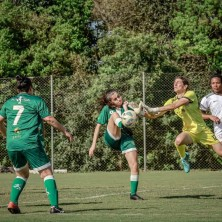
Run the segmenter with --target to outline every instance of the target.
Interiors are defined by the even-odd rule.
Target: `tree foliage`
[[[102,21],[109,31],[115,28],[122,27],[125,29],[138,32],[147,33],[155,33],[171,35],[171,31],[169,25],[169,21],[172,16],[176,1],[168,0],[164,1],[158,0],[154,1],[150,0],[139,0],[141,1],[134,0],[130,0],[126,1],[122,0],[115,0],[111,1],[107,0],[94,0],[94,12],[93,14],[96,19]]]
[[[92,6],[92,2],[89,0],[71,0],[39,1],[23,0],[13,2],[5,0],[0,3],[0,62],[0,76],[13,76],[19,74],[23,74],[33,76],[46,76],[51,74],[58,75],[71,75],[76,68],[71,66],[73,65],[74,54],[80,54],[89,53],[91,42],[91,34],[88,26],[90,21]]]
[[[171,84],[174,76],[181,73],[189,77],[198,92],[198,97],[203,95],[207,92],[206,84],[211,70],[222,69],[222,24],[222,4],[220,0],[163,0],[130,0],[126,1],[120,0],[51,0],[47,1],[25,0],[1,0],[0,5],[0,77],[6,77],[21,74],[32,76],[47,76],[51,75],[62,78],[55,79],[54,85],[55,109],[54,115],[73,132],[76,138],[74,143],[69,147],[63,137],[57,137],[55,146],[57,151],[63,155],[55,154],[59,167],[66,167],[72,171],[77,165],[79,170],[98,170],[103,163],[108,170],[121,169],[125,160],[104,147],[101,136],[98,142],[98,152],[95,159],[89,161],[88,154],[88,149],[91,143],[93,130],[98,113],[96,100],[107,88],[118,88],[123,94],[125,100],[142,100],[142,73],[145,73],[146,83],[146,100],[152,105],[162,105],[166,99],[172,95]],[[171,150],[173,145],[173,139],[180,129],[178,119],[174,116],[170,116],[147,122],[148,130],[147,139],[149,146],[148,164],[151,169],[176,169],[179,163],[175,161],[175,151]],[[172,164],[161,165],[161,160],[166,155],[171,159]],[[11,88],[5,87],[8,83],[2,82],[2,94],[8,94]],[[195,158],[201,158],[201,151],[195,148]],[[135,132],[138,138],[142,138],[142,127]],[[161,151],[156,152],[156,144],[162,147]],[[43,92],[40,85],[36,90]],[[143,157],[140,157],[139,161],[143,161]],[[2,97],[2,102],[6,99]]]
[[[141,76],[143,72],[147,73],[149,72],[162,73],[175,71],[176,68],[170,62],[171,53],[168,44],[163,44],[164,40],[164,37],[152,34],[146,34],[136,33],[132,31],[127,31],[118,27],[97,42],[99,51],[98,54],[100,59],[99,64],[97,77],[92,82],[92,87],[87,90],[88,94],[88,99],[93,99],[108,88],[116,88],[128,94],[128,99],[141,98],[142,88]]]
[[[203,62],[208,70],[222,69],[222,2],[219,0],[201,0],[203,1],[196,0],[192,1],[188,0],[184,1],[183,0],[179,0],[177,4],[178,8],[175,12],[175,17],[171,21],[171,25],[175,33],[175,37],[172,41],[176,48],[175,53],[180,57],[192,60],[192,58],[196,58],[196,61]],[[200,71],[202,66],[200,64]]]

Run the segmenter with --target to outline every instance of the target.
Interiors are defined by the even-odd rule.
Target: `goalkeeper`
[[[194,91],[189,90],[189,83],[187,79],[180,76],[175,78],[174,83],[174,91],[177,95],[174,97],[169,99],[162,107],[158,107],[152,108],[146,105],[141,102],[138,108],[133,110],[139,115],[146,116],[144,117],[154,119],[163,115],[168,111],[174,110],[174,111],[182,120],[183,124],[183,128],[181,133],[176,137],[175,141],[175,145],[180,156],[183,167],[185,172],[187,173],[190,171],[189,156],[189,152],[186,151],[187,146],[186,145],[194,143],[201,143],[204,145],[211,146],[216,153],[220,156],[222,156],[222,145],[215,137],[213,133],[206,125],[203,119],[199,108],[198,101],[196,95]],[[142,108],[144,108],[147,112],[144,113]]]

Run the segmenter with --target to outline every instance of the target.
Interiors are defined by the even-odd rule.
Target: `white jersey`
[[[219,118],[220,118],[221,123],[219,124],[214,123],[214,133],[218,140],[221,141],[222,141],[222,95],[220,95],[213,93],[211,93],[202,98],[202,99],[200,103],[200,109],[205,112],[209,112],[213,115],[218,117]]]

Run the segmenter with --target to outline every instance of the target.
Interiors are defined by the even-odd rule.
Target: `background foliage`
[[[36,94],[46,96],[49,92],[47,87],[42,87],[42,80],[49,84],[49,76],[52,75],[54,80],[54,115],[72,131],[76,139],[70,147],[61,135],[56,138],[55,146],[57,150],[55,156],[57,160],[58,167],[65,167],[71,170],[101,170],[101,165],[105,165],[107,170],[124,169],[124,160],[118,153],[114,153],[104,147],[102,140],[98,140],[98,153],[94,159],[88,159],[88,152],[92,139],[92,135],[98,113],[97,98],[108,88],[117,88],[122,92],[125,99],[137,101],[142,100],[142,73],[145,73],[146,81],[146,100],[152,105],[161,105],[172,93],[171,85],[174,77],[178,74],[184,75],[191,79],[199,98],[209,92],[208,85],[209,77],[215,70],[222,70],[222,2],[218,0],[174,0],[158,1],[144,0],[139,1],[133,0],[124,1],[120,0],[54,0],[46,1],[24,0],[1,0],[0,5],[0,78],[13,77],[19,74],[42,78],[37,85]],[[148,166],[153,169],[173,169],[178,168],[178,163],[174,160],[177,154],[172,146],[172,141],[180,129],[180,121],[172,115],[146,123],[149,130],[147,137],[150,149],[147,156]],[[7,81],[1,81],[1,104],[7,98],[15,93],[13,86]],[[201,150],[194,146],[194,153],[193,157],[202,158]],[[169,164],[159,164],[167,155],[170,159]],[[134,133],[139,139],[142,135],[142,128]],[[160,152],[155,149],[160,143],[163,148]],[[142,142],[138,148],[143,149]],[[142,168],[143,156],[140,160]],[[8,161],[1,160],[2,164]],[[159,129],[165,129],[164,133]]]

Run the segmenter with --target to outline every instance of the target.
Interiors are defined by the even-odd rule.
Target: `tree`
[[[176,1],[168,0],[165,1],[159,0],[154,1],[150,0],[139,0],[141,1],[134,0],[130,0],[126,1],[122,0],[115,0],[111,1],[107,0],[94,0],[94,9],[93,14],[96,20],[102,21],[105,26],[106,26],[108,30],[112,30],[115,28],[121,27],[125,29],[137,32],[150,33],[155,33],[171,35],[171,31],[169,25],[169,20],[172,16]]]
[[[186,64],[186,61],[193,61],[193,66],[185,66],[188,71],[211,71],[215,69],[222,69],[222,2],[219,0],[201,0],[203,1],[195,0],[188,0],[184,1],[180,0],[178,2],[178,8],[175,12],[175,18],[171,20],[171,25],[175,33],[175,39],[172,41],[175,47],[175,52],[183,65]]]
[[[92,0],[71,0],[39,1],[23,0],[14,2],[5,0],[0,2],[0,76],[14,76],[18,74],[23,74],[31,76],[46,76],[51,74],[58,75],[71,75],[75,69],[73,60],[76,54],[86,54],[90,52],[91,40],[91,35],[89,26],[92,8]]]

